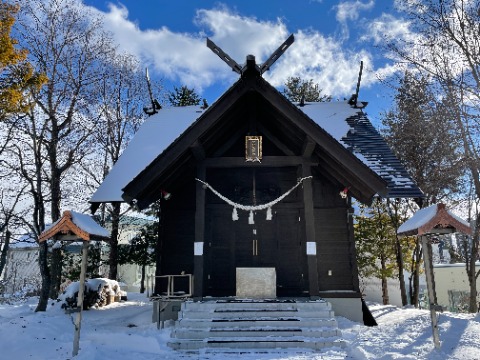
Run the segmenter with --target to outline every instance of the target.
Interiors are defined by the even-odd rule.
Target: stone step
[[[284,327],[288,327],[292,328],[297,327],[306,328],[310,327],[319,328],[336,328],[338,325],[335,318],[320,318],[316,319],[312,318],[308,319],[295,318],[291,317],[281,317],[276,319],[245,318],[239,319],[223,319],[211,320],[209,321],[205,319],[193,319],[185,318],[181,319],[176,322],[176,327],[195,328],[230,328],[234,326],[238,328],[242,327],[244,328],[259,327],[273,327],[277,328]]]
[[[293,338],[286,339],[264,338],[248,339],[244,338],[226,339],[218,338],[220,339],[186,340],[178,340],[168,342],[168,346],[176,350],[198,350],[207,348],[228,349],[291,349],[300,348],[305,349],[320,350],[328,348],[345,348],[346,344],[344,340],[340,339],[332,339],[326,340],[314,338],[310,339],[306,338],[291,339]]]
[[[192,329],[185,328],[181,329],[175,329],[170,336],[177,339],[203,339],[207,338],[211,339],[216,338],[235,338],[239,337],[246,338],[263,338],[267,337],[284,338],[301,337],[320,338],[338,337],[342,335],[338,329],[316,329],[310,328],[306,329],[296,328],[241,328],[197,329]]]
[[[312,311],[323,310],[331,310],[331,304],[325,301],[305,302],[298,301],[298,302],[291,301],[277,302],[244,301],[240,302],[235,302],[231,301],[227,302],[218,301],[200,302],[187,301],[182,304],[181,311],[212,311],[217,310],[240,309],[264,309],[287,310],[308,310]]]
[[[195,351],[176,351],[176,360],[184,358],[190,360],[192,359],[192,354],[201,354],[201,358],[213,360],[223,360],[228,356],[229,359],[234,358],[240,359],[244,358],[251,359],[304,359],[308,357],[307,355],[311,354],[314,359],[345,360],[348,356],[346,350],[343,348],[338,348],[330,349],[327,357],[322,357],[316,349],[298,347],[296,348],[284,348],[264,349],[260,348],[256,349],[244,349],[222,348],[206,348]]]
[[[334,312],[331,310],[307,311],[289,310],[268,310],[270,309],[263,310],[259,309],[243,310],[237,310],[234,309],[230,310],[199,311],[179,311],[179,318],[202,319],[232,319],[253,318],[270,319],[290,317],[295,318],[304,318],[308,319],[311,318],[315,319],[320,318],[330,318],[334,317]]]
[[[327,301],[262,300],[240,299],[231,300],[217,299],[217,300],[197,302],[187,301],[183,303],[171,335],[171,340],[168,344],[172,349],[196,352],[208,349],[226,351],[243,351],[252,350],[257,351],[275,349],[297,349],[317,351],[328,348],[336,347],[341,348],[345,347],[345,343],[342,337],[331,306]]]

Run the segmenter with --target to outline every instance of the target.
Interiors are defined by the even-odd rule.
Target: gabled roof
[[[77,240],[80,239],[85,241],[94,240],[108,240],[110,237],[110,233],[105,229],[95,222],[91,216],[71,211],[65,211],[60,219],[59,219],[50,227],[41,233],[39,237],[39,242],[42,242],[52,238],[72,235],[76,236]]]
[[[331,102],[329,103],[306,103],[300,109],[350,151],[367,166],[388,183],[388,190],[384,197],[393,198],[423,198],[423,193],[414,182],[399,160],[395,155],[384,139],[373,126],[361,109],[357,109],[345,102]]]
[[[122,189],[137,175],[143,170],[187,129],[204,111],[200,106],[188,106],[184,107],[175,107],[163,109],[158,113],[148,118],[135,135],[115,165],[110,171],[108,175],[90,199],[90,203],[124,202]]]
[[[143,187],[158,180],[159,174],[188,152],[205,133],[221,125],[222,118],[242,96],[255,93],[267,102],[273,104],[276,112],[289,126],[312,139],[315,144],[316,152],[323,162],[322,166],[326,167],[339,182],[349,187],[352,195],[361,201],[367,202],[375,195],[394,197],[418,197],[423,195],[416,186],[380,136],[371,125],[360,109],[352,107],[348,102],[308,103],[303,107],[293,104],[261,77],[242,77],[210,107],[205,111],[198,107],[182,107],[166,109],[149,118],[141,128],[102,184],[89,201],[93,204],[136,199]]]
[[[452,232],[458,231],[468,235],[472,235],[472,230],[468,222],[465,221],[446,209],[445,204],[439,203],[423,209],[421,209],[415,213],[412,217],[400,226],[397,232],[401,236],[422,235],[429,233],[434,233],[445,229],[449,229]]]

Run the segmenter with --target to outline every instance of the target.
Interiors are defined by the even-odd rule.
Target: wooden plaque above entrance
[[[245,141],[245,157],[246,161],[259,162],[261,161],[262,157],[262,136],[246,136]]]

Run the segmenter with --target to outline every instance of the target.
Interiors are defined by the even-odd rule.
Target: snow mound
[[[121,289],[120,285],[117,281],[104,278],[87,279],[85,283],[84,299],[84,303],[83,305],[84,309],[88,309],[94,306],[97,307],[101,307],[109,304],[114,301],[127,300],[127,293]],[[58,300],[62,302],[62,308],[76,308],[79,289],[80,287],[79,281],[70,283],[59,297]]]

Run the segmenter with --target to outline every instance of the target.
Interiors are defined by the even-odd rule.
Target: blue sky
[[[395,7],[395,0],[364,0],[342,1],[316,0],[243,1],[129,0],[84,0],[85,4],[98,10],[105,19],[105,24],[123,49],[138,56],[143,66],[148,67],[152,78],[162,79],[167,89],[182,85],[192,87],[212,104],[239,77],[206,46],[206,37],[210,38],[239,64],[243,64],[248,54],[255,55],[257,63],[262,63],[291,34],[295,34],[295,42],[264,76],[273,85],[280,88],[289,76],[299,76],[305,79],[313,79],[324,91],[335,99],[348,98],[355,90],[361,60],[365,62],[359,99],[370,102],[366,110],[374,124],[379,124],[379,114],[390,107],[392,94],[390,90],[379,82],[379,78],[390,79],[398,70],[391,56],[379,47],[385,36],[403,38],[411,35],[407,23]]]

